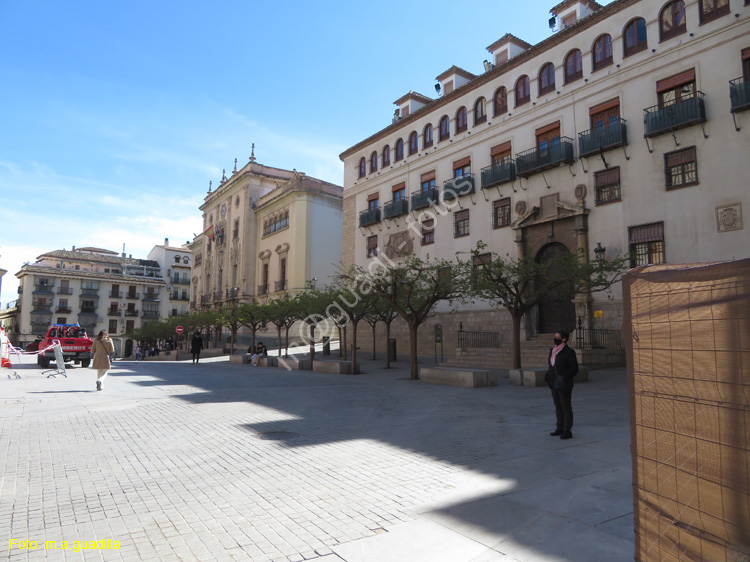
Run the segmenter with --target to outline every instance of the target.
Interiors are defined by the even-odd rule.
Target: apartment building
[[[488,46],[489,55],[476,74],[454,65],[437,76],[435,99],[412,91],[397,99],[392,123],[339,155],[345,165],[343,263],[365,266],[381,252],[396,260],[401,252],[452,259],[456,252],[470,252],[481,239],[493,252],[545,260],[557,254],[582,250],[589,259],[634,253],[632,265],[703,262],[748,257],[748,235],[743,226],[743,214],[750,204],[750,191],[741,166],[750,141],[750,2],[743,0],[616,0],[604,6],[590,0],[567,0],[552,8],[550,37],[533,46],[509,32]],[[612,290],[573,302],[544,302],[524,321],[527,336],[580,326],[619,329],[622,317],[621,292],[617,285]],[[462,322],[465,329],[509,331],[509,316],[482,303],[467,304],[456,314],[439,314],[434,321],[450,333]],[[419,353],[432,354],[433,344],[429,330],[422,330]]]

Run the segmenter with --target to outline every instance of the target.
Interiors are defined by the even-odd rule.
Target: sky
[[[461,5],[447,0],[385,4],[364,4],[340,1],[264,3],[248,0],[137,0],[106,2],[87,0],[0,1],[0,267],[9,271],[2,279],[2,306],[17,298],[17,273],[25,262],[33,263],[42,252],[93,245],[143,258],[167,237],[173,247],[192,239],[202,226],[200,209],[211,180],[216,187],[225,168],[229,176],[237,157],[239,169],[248,162],[253,142],[258,163],[289,169],[341,185],[344,171],[338,154],[390,124],[396,99],[411,90],[434,98],[435,77],[454,64],[476,74],[482,73],[487,46],[509,32],[532,44],[549,37],[549,10],[558,2],[478,0]]]

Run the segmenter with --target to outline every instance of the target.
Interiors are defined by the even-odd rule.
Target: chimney
[[[166,238],[164,240],[164,245],[168,247],[169,245],[169,240],[170,239]]]

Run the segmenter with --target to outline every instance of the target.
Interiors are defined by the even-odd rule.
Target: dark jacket
[[[555,388],[555,382],[556,376],[560,376],[564,382],[564,387],[556,390],[568,391],[573,389],[574,384],[573,380],[578,371],[578,365],[576,352],[566,344],[557,355],[554,366],[549,364],[552,354],[552,347],[548,357],[548,370],[545,379],[550,389]]]
[[[197,335],[192,338],[191,343],[191,353],[195,354],[200,352],[203,348],[203,341],[201,336]]]

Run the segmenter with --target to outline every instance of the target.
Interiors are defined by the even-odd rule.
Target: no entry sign
[[[178,335],[182,334],[184,330],[182,326],[177,326],[176,328],[176,332]]]

